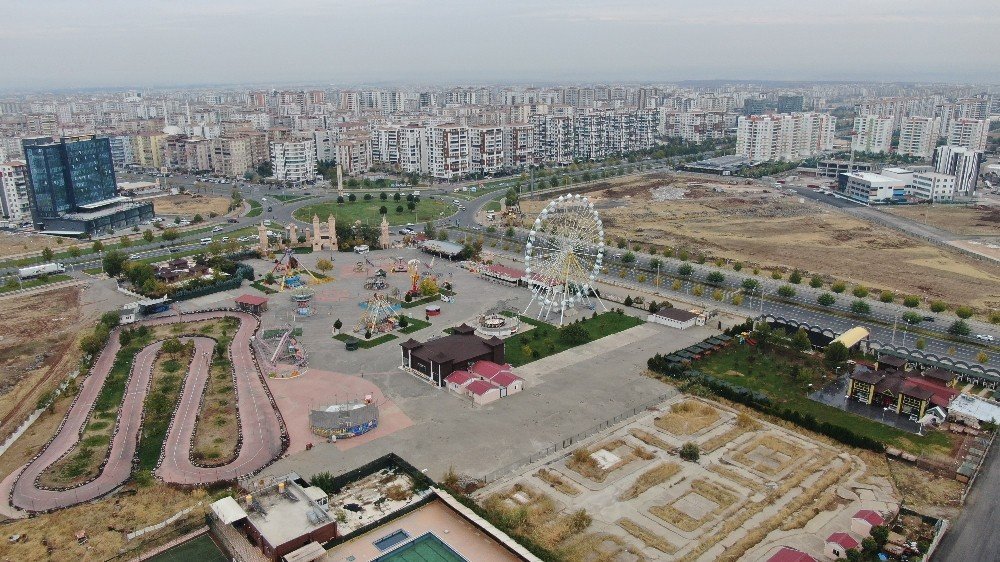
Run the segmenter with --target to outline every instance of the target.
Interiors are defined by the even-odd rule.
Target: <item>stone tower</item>
[[[258,226],[259,244],[259,250],[262,256],[262,257],[267,255],[269,248],[269,240],[267,234],[268,231],[262,221]]]
[[[337,188],[339,193],[343,193],[343,179],[342,166],[338,163],[336,168],[337,180]]]

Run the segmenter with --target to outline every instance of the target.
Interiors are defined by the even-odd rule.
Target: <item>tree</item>
[[[973,314],[973,308],[966,306],[960,306],[955,308],[955,314],[960,318],[964,320],[970,318]]]
[[[850,306],[850,310],[856,314],[866,315],[870,313],[871,309],[869,304],[864,301],[859,299],[852,302]]]
[[[632,251],[628,251],[623,255],[621,259],[622,263],[629,264],[634,263],[636,259],[635,255]]]
[[[824,360],[828,366],[833,367],[838,365],[849,359],[849,350],[842,342],[834,341],[828,345],[824,351]]]
[[[93,241],[92,250],[95,254],[96,253],[103,251],[104,247],[103,243],[99,240]]]
[[[720,272],[716,271],[711,271],[706,277],[706,281],[711,284],[716,285],[721,285],[725,280],[725,275]]]
[[[117,277],[121,275],[124,269],[125,264],[127,261],[127,255],[122,252],[116,250],[112,250],[105,255],[102,261],[104,272],[110,277]]]
[[[397,192],[393,194],[393,200],[397,202],[399,202],[401,199],[402,198],[399,192]]]
[[[771,274],[771,278],[777,280],[783,279],[782,278],[782,273],[778,270],[773,270]]]
[[[364,201],[371,201],[373,198],[371,194],[369,193],[365,193],[363,197]]]
[[[935,300],[930,303],[930,309],[932,312],[939,313],[944,311],[947,309],[947,305],[943,301]]]
[[[68,249],[68,254],[73,258],[80,257],[81,253],[80,249],[76,246],[73,246]]]
[[[811,288],[819,288],[823,286],[823,281],[821,277],[817,275],[811,277],[809,284]]]
[[[926,340],[923,338],[918,338],[915,343],[915,345],[916,349],[920,350],[924,350],[926,347]]]
[[[167,228],[162,232],[161,237],[165,242],[169,242],[175,240],[180,236],[177,230],[173,228]]]
[[[792,346],[799,351],[806,351],[811,349],[812,345],[807,332],[804,328],[799,328],[795,333],[792,339]]]
[[[920,298],[916,296],[907,296],[903,300],[904,307],[913,308],[917,308],[920,303]]]
[[[903,314],[902,318],[906,323],[911,324],[918,324],[923,320],[923,316],[919,313],[908,311]]]
[[[273,176],[273,167],[271,161],[265,161],[256,167],[256,171],[258,175],[265,178]]]
[[[837,281],[832,283],[830,288],[833,292],[838,294],[843,293],[846,289],[846,283],[841,281]]]
[[[791,285],[787,285],[787,284],[780,287],[777,291],[778,295],[785,298],[789,298],[793,297],[796,293],[795,289]]]
[[[318,260],[316,264],[316,268],[321,272],[325,274],[329,272],[329,271],[333,269],[333,263],[327,259],[323,258]]]
[[[832,306],[836,301],[836,297],[829,293],[823,293],[817,298],[817,302],[821,305],[827,307]]]
[[[683,460],[691,462],[697,462],[700,457],[700,449],[696,443],[688,442],[681,447],[679,454],[680,458]]]
[[[989,355],[985,352],[982,351],[978,353],[976,358],[978,363],[985,365],[989,362]]]
[[[739,272],[743,267],[742,263],[741,262],[737,262],[733,264],[733,270]]]
[[[750,278],[745,278],[741,284],[742,288],[746,291],[752,291],[756,290],[759,286],[759,282],[757,280]]]
[[[693,267],[689,264],[686,263],[681,265],[678,269],[678,274],[684,277],[690,276],[693,271]]]
[[[886,544],[888,540],[888,536],[890,531],[888,527],[883,525],[873,527],[870,531],[870,535],[876,542],[879,548],[880,548]]]
[[[338,204],[342,204],[346,201],[345,200],[343,196],[338,196],[336,200],[336,201]]]
[[[854,288],[852,292],[855,297],[859,298],[863,298],[869,295],[869,291],[867,288],[861,285],[859,285]]]
[[[381,205],[383,206],[380,206],[379,211],[380,215],[386,215],[388,211],[387,207],[385,205]]]
[[[879,547],[875,539],[869,536],[861,540],[862,552],[870,556],[874,555],[879,551]]]
[[[660,259],[656,258],[652,258],[649,262],[649,268],[654,270],[658,270],[661,266],[662,268],[663,263]]]
[[[879,296],[879,300],[884,303],[890,303],[894,301],[895,297],[894,293],[892,291],[882,290]]]
[[[963,320],[957,320],[951,324],[947,330],[949,334],[961,336],[967,336],[971,333],[971,329],[967,323]]]
[[[795,284],[800,284],[802,280],[802,274],[797,270],[793,270],[788,279],[790,283]]]
[[[623,304],[630,307],[633,306],[634,301],[633,300],[630,295],[626,295],[625,300],[624,298]]]
[[[435,295],[439,293],[439,289],[438,285],[436,281],[433,277],[425,277],[421,279],[419,285],[419,289],[422,296],[428,296]]]
[[[354,193],[350,193],[348,196],[348,201],[352,203],[356,201],[357,199],[356,195]]]
[[[399,327],[401,328],[405,328],[407,327],[409,323],[408,319],[404,316],[400,316],[399,321]]]
[[[563,343],[574,346],[583,344],[590,340],[589,334],[585,328],[579,324],[575,323],[562,328],[559,332],[558,339]]]
[[[200,223],[204,221],[204,219],[201,214],[195,214],[191,221],[192,224],[196,224]]]
[[[416,203],[412,201],[409,201],[406,206],[409,211],[414,211],[416,206]]]
[[[151,230],[147,230],[142,233],[142,238],[144,242],[149,243],[153,242],[154,238],[154,234]]]
[[[397,214],[399,214],[403,213],[404,209],[405,208],[401,205],[398,205],[395,210]]]
[[[845,550],[845,558],[850,562],[862,562],[863,558],[862,553],[858,550],[853,548]]]
[[[50,262],[53,260],[54,254],[53,250],[47,246],[43,248],[41,255],[45,262]]]

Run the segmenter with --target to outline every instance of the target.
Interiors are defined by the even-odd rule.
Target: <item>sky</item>
[[[0,0],[0,88],[19,89],[304,83],[339,85],[530,83],[542,84],[615,81],[648,83],[713,79],[754,80],[837,80],[1000,83],[1000,3],[996,0],[605,0],[435,0]]]

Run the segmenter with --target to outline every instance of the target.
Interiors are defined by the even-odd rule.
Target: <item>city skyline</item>
[[[470,6],[449,1],[429,3],[394,0],[367,3],[300,0],[278,4],[252,1],[126,3],[118,0],[86,3],[59,1],[42,3],[14,3],[7,7],[7,22],[0,34],[6,89],[21,91],[56,89],[284,83],[346,84],[369,83],[545,82],[618,81],[669,82],[688,80],[991,82],[1000,80],[1000,70],[990,57],[990,32],[1000,21],[1000,6],[980,0],[969,0],[947,6],[927,1],[844,2],[834,6],[814,6],[780,0],[748,5],[728,0],[697,4],[629,1],[613,6],[595,2],[553,2],[541,7],[514,4]]]

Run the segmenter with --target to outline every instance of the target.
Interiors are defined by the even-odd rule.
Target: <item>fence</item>
[[[148,533],[133,541],[129,541],[117,555],[108,558],[103,562],[122,562],[143,559],[143,555],[172,541],[203,528],[206,522],[200,517],[192,517],[175,526],[169,526],[156,532]]]
[[[642,413],[672,397],[676,393],[667,393],[645,403],[627,410],[584,431],[564,439],[511,464],[494,471],[481,478],[486,484],[490,484],[510,474],[523,467],[527,466],[555,453],[568,448],[581,441]]]

